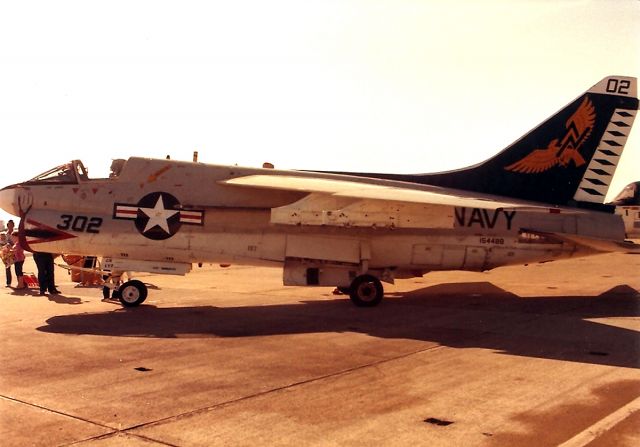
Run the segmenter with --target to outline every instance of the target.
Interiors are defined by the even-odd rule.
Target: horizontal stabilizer
[[[574,234],[556,233],[550,233],[534,232],[541,235],[548,236],[574,244],[589,248],[603,253],[612,252],[617,252],[631,254],[640,254],[640,244],[637,244],[631,241],[619,241],[587,237]]]

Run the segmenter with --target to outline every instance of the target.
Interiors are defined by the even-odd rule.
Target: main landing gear
[[[122,284],[117,291],[117,296],[123,306],[128,307],[134,307],[140,305],[146,300],[148,293],[146,285],[138,280],[131,280]]]
[[[123,306],[128,307],[134,307],[138,306],[144,302],[148,295],[148,290],[145,284],[138,280],[130,280],[119,285],[105,284],[103,288],[103,295],[104,299],[109,299],[109,294],[114,299],[118,299]]]
[[[381,281],[374,276],[366,274],[355,277],[349,288],[339,288],[339,290],[349,294],[351,300],[357,307],[373,307],[379,304],[383,297],[384,293],[383,287]]]

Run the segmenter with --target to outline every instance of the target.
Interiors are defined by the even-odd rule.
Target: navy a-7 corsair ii
[[[0,190],[0,207],[20,217],[20,237],[25,248],[35,251],[104,257],[103,266],[116,273],[129,270],[168,274],[186,274],[194,263],[282,264],[284,285],[335,286],[345,291],[357,306],[375,306],[383,297],[383,282],[422,275],[433,270],[486,270],[505,265],[541,262],[613,251],[638,252],[640,246],[627,241],[623,221],[604,200],[638,109],[636,78],[613,76],[605,78],[539,126],[486,162],[464,169],[443,173],[408,175],[297,171],[223,166],[158,159],[134,158],[115,162],[111,178],[91,179],[78,159],[24,182]],[[124,283],[117,292],[124,306],[137,306],[145,300],[148,291],[143,283],[135,280]]]

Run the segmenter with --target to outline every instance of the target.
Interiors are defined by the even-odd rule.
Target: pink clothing
[[[20,262],[25,260],[25,257],[24,250],[21,246],[19,241],[18,241],[14,244],[13,248],[14,256],[14,261],[16,262]]]

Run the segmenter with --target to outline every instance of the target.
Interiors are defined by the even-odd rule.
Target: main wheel
[[[118,290],[117,296],[123,306],[128,307],[134,307],[139,305],[144,302],[147,297],[148,291],[146,285],[140,281],[136,280],[130,280],[121,285]]]
[[[379,279],[371,275],[360,275],[353,280],[349,289],[350,300],[358,307],[373,307],[380,303],[384,295],[383,287]]]

